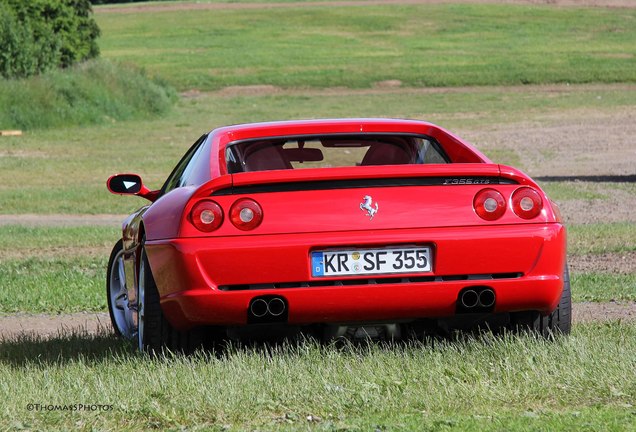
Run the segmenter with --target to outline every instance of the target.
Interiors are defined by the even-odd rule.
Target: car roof
[[[262,137],[307,134],[352,133],[369,133],[378,132],[395,133],[399,132],[406,133],[423,133],[422,128],[440,128],[428,122],[413,120],[378,118],[351,118],[349,119],[322,119],[264,122],[240,124],[222,127],[211,131],[212,134],[219,134],[231,137],[230,141]]]

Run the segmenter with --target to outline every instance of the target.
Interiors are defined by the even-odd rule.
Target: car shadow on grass
[[[496,329],[478,326],[474,328],[448,332],[417,331],[402,335],[400,339],[382,338],[325,337],[314,332],[303,332],[291,333],[275,338],[256,338],[226,339],[199,345],[190,349],[163,349],[158,352],[140,353],[133,341],[123,339],[106,330],[96,332],[78,331],[62,333],[52,336],[24,333],[0,341],[0,364],[21,368],[57,365],[80,362],[86,364],[93,364],[105,361],[134,359],[154,361],[172,361],[179,358],[195,356],[206,361],[229,360],[247,354],[255,354],[272,358],[289,355],[300,354],[312,347],[329,352],[337,351],[359,355],[372,354],[380,350],[396,351],[425,348],[435,350],[447,347],[473,344],[486,345],[507,343],[520,337],[536,341],[554,340],[552,336],[546,337],[524,332],[511,332],[506,329]]]
[[[99,362],[106,359],[134,357],[138,355],[130,342],[116,337],[112,333],[104,331],[96,333],[90,333],[81,331],[70,333],[60,334],[53,336],[45,336],[34,334],[22,334],[6,339],[0,340],[0,363],[17,367],[30,367],[34,365],[57,365],[79,361],[84,362]]]

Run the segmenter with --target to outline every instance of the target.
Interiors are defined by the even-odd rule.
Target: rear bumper
[[[200,325],[242,325],[247,323],[249,303],[254,297],[268,295],[282,296],[288,303],[287,322],[291,324],[334,323],[414,319],[429,317],[446,317],[455,315],[459,292],[468,287],[491,287],[497,296],[494,312],[533,310],[550,313],[559,302],[563,286],[562,275],[565,263],[566,238],[564,226],[555,223],[506,226],[471,227],[343,233],[282,235],[177,239],[147,242],[146,246],[150,263],[160,294],[163,311],[173,325],[181,330]],[[325,281],[311,276],[310,255],[311,250],[333,247],[372,247],[415,243],[430,245],[433,250],[433,272],[426,281],[398,279],[391,275],[374,277],[378,279],[393,279],[388,283],[370,283],[307,287],[306,282]],[[228,286],[241,289],[227,291],[218,288]],[[485,275],[498,275],[496,280]]]

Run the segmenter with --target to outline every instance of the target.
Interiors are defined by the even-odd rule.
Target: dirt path
[[[586,302],[582,303],[574,303],[573,308],[573,323],[583,323],[596,321],[601,322],[616,320],[630,321],[631,322],[636,321],[636,302],[617,302],[599,303]]]
[[[14,339],[23,335],[37,335],[43,338],[49,338],[69,333],[106,334],[111,332],[109,313],[80,313],[53,315],[38,314],[19,314],[0,316],[0,340]],[[608,303],[575,303],[573,307],[573,323],[604,322],[614,320],[621,320],[631,322],[636,321],[636,302],[612,302]]]
[[[75,226],[108,226],[119,227],[127,216],[123,215],[100,214],[96,215],[75,214],[52,214],[48,215],[36,214],[23,214],[19,215],[0,215],[0,226],[9,225],[17,225],[33,227],[50,226],[68,227]]]
[[[625,274],[632,274],[636,273],[636,251],[629,252],[596,254],[578,255],[572,255],[568,256],[568,263],[572,274],[594,273]]]
[[[496,86],[468,86],[446,87],[402,87],[403,83],[399,80],[377,81],[372,88],[365,88],[357,89],[342,87],[312,88],[282,88],[277,86],[264,84],[260,85],[230,86],[215,91],[203,92],[195,89],[183,92],[181,96],[185,99],[209,96],[229,98],[241,96],[268,96],[272,95],[295,96],[358,96],[392,94],[418,95],[423,94],[455,94],[460,93],[477,94],[501,92],[503,94],[545,94],[546,97],[569,93],[578,93],[582,91],[621,91],[632,92],[636,91],[636,84],[622,83],[590,84],[539,84]]]
[[[108,313],[93,313],[83,312],[79,313],[52,315],[44,314],[30,314],[22,313],[0,316],[0,340],[16,338],[22,335],[37,335],[43,337],[52,337],[59,335],[73,333],[103,334],[111,331],[110,319]]]
[[[98,7],[94,9],[96,14],[155,12],[168,12],[188,10],[232,10],[287,8],[328,7],[345,7],[387,5],[413,5],[442,4],[448,2],[443,0],[335,0],[333,1],[279,2],[231,3],[178,3],[156,4],[146,4],[134,6],[118,6]],[[621,8],[636,8],[635,0],[462,0],[461,3],[482,4],[509,4],[532,5],[546,5],[562,7],[598,7]]]

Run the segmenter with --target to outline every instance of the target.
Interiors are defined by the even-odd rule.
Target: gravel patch
[[[467,130],[457,134],[475,143],[483,151],[507,148],[517,152],[524,171],[531,176],[561,176],[632,175],[636,174],[636,143],[633,138],[636,134],[636,105],[606,112],[597,110],[567,110],[562,113],[547,113],[539,115],[531,121],[497,125],[478,130]]]
[[[571,272],[576,274],[583,273],[600,273],[623,274],[631,274],[636,273],[636,251],[631,252],[577,255],[572,255],[568,256],[568,262]]]
[[[573,303],[573,323],[603,322],[618,320],[631,322],[636,320],[636,302],[615,302],[601,303],[584,302],[582,303]]]
[[[621,193],[619,192],[603,200],[598,199],[592,200],[556,200],[566,225],[575,224],[609,223],[622,222],[632,222],[636,223],[636,196]]]

